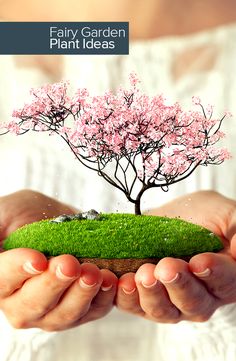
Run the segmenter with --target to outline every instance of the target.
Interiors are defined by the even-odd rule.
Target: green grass
[[[54,256],[62,254],[72,254],[78,258],[82,257],[97,258],[162,258],[167,256],[178,257],[190,256],[198,253],[207,252],[218,251],[224,247],[220,239],[208,230],[204,228],[179,219],[172,219],[164,217],[148,216],[137,216],[130,214],[102,214],[99,220],[74,220],[69,222],[59,223],[53,223],[44,220],[24,226],[13,233],[4,241],[4,250],[23,247],[36,249],[42,252],[47,256]]]

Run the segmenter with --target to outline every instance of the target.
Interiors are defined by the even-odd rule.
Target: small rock
[[[49,221],[49,222],[54,223],[58,223],[67,222],[73,220],[98,220],[100,217],[100,215],[96,210],[92,209],[88,211],[71,215],[61,215]]]
[[[82,215],[83,219],[92,220],[96,220],[100,218],[100,216],[98,212],[96,210],[92,209],[86,212],[83,212]]]
[[[67,222],[72,220],[72,216],[70,215],[61,215],[49,221],[52,223],[58,223]]]
[[[81,213],[76,213],[78,214],[74,214],[72,219],[75,220],[80,220],[84,219],[83,214]]]

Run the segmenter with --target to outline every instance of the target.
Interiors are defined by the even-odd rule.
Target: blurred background
[[[236,122],[236,1],[205,0],[145,0],[86,1],[70,0],[50,0],[45,4],[38,0],[0,0],[0,21],[130,21],[130,54],[125,56],[82,56],[78,55],[52,56],[0,56],[0,121],[5,122],[11,119],[12,110],[28,101],[30,88],[63,80],[70,80],[71,91],[79,87],[87,87],[91,94],[100,94],[107,90],[116,90],[120,85],[127,86],[129,72],[135,71],[141,81],[139,88],[148,95],[162,94],[172,102],[178,101],[187,109],[192,108],[191,99],[193,95],[201,97],[203,105],[214,104],[214,116],[221,117],[225,109],[232,112],[234,117],[225,119],[223,127],[226,136],[222,143],[235,156]],[[26,187],[39,191],[85,210],[94,208],[100,211],[111,212],[122,211],[133,212],[133,206],[129,205],[122,193],[113,189],[95,174],[82,167],[59,138],[41,134],[29,133],[21,136],[9,135],[0,137],[0,196]],[[51,337],[48,354],[53,350],[59,354],[57,360],[77,360],[72,354],[73,349],[76,353],[80,352],[80,360],[123,361],[141,361],[162,360],[163,352],[166,360],[192,360],[192,334],[186,324],[174,325],[171,329],[165,325],[159,325],[129,316],[122,317],[114,312],[107,318],[107,322],[98,321],[95,328],[92,324]],[[201,189],[214,189],[229,197],[236,199],[236,166],[235,157],[218,167],[201,167],[190,177],[184,181],[171,187],[167,194],[158,189],[146,192],[142,207],[148,209],[162,204],[177,196]],[[185,337],[184,349],[179,346],[179,356],[176,355],[175,343],[178,337]],[[195,337],[195,345],[202,345],[202,338]]]

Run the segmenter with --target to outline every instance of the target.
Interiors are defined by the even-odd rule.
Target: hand
[[[93,264],[80,264],[76,258],[70,255],[61,255],[47,260],[43,254],[35,250],[24,248],[20,248],[0,253],[0,307],[14,328],[24,328],[37,327],[49,331],[55,331],[67,329],[102,317],[109,312],[112,307],[116,291],[117,279],[115,275],[108,270],[100,270]],[[0,198],[0,209],[1,239],[5,238],[8,234],[23,224],[49,217],[67,213],[72,213],[74,209],[41,194],[31,191],[22,191]]]
[[[38,192],[33,191],[29,190],[22,190],[6,196],[0,197],[0,240],[2,240],[15,230],[25,224],[30,223],[44,219],[51,218],[61,214],[70,214],[76,212],[74,208],[59,202]]]
[[[200,322],[208,320],[218,307],[223,305],[236,302],[236,202],[224,197],[216,192],[202,191],[179,198],[149,213],[162,216],[177,217],[202,225],[221,237],[225,246],[224,250],[219,253],[203,253],[192,257],[189,263],[181,259],[169,258],[162,259],[157,265],[147,264],[140,267],[136,274],[130,273],[122,276],[119,281],[117,297],[116,301],[118,308],[158,322],[169,323],[174,323],[184,320]]]

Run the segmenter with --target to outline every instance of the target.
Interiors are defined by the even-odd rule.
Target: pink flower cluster
[[[83,164],[96,171],[110,183],[123,191],[129,199],[135,203],[135,198],[131,195],[135,184],[138,180],[142,185],[142,190],[155,186],[167,186],[189,176],[198,165],[219,164],[229,157],[227,150],[215,147],[215,143],[225,135],[219,130],[225,115],[220,119],[212,119],[212,107],[208,107],[205,112],[198,97],[193,97],[193,102],[196,106],[194,110],[186,111],[182,109],[179,103],[168,105],[163,97],[159,95],[151,97],[141,93],[137,86],[139,81],[133,72],[130,76],[130,89],[119,88],[117,93],[108,92],[99,96],[90,96],[87,89],[78,89],[72,97],[68,96],[68,83],[58,83],[31,90],[31,101],[22,108],[14,111],[12,122],[5,125],[8,131],[17,134],[22,134],[29,130],[56,132],[65,140],[75,155]],[[114,171],[112,176],[105,172],[105,168],[112,160],[114,164]],[[128,172],[133,174],[128,181]]]

